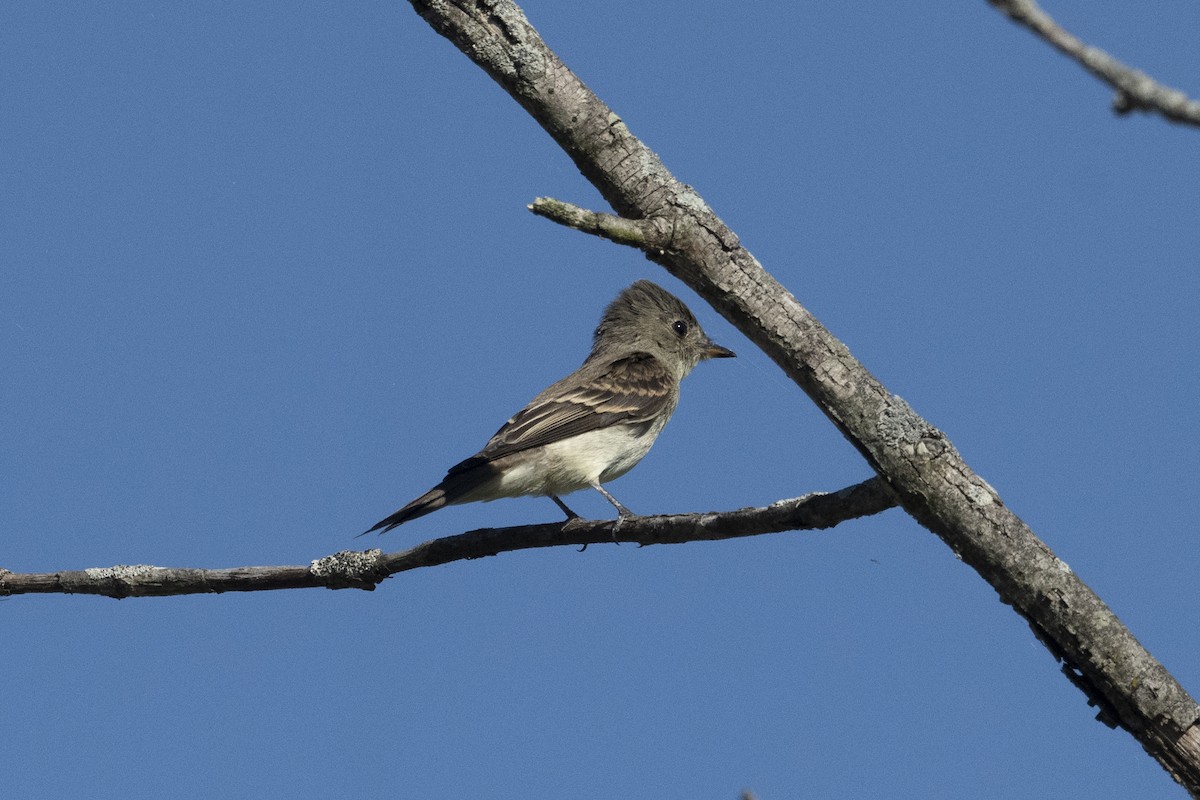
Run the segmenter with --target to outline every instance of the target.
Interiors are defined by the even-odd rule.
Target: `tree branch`
[[[720,540],[787,531],[828,529],[850,519],[876,514],[897,505],[893,495],[878,477],[832,493],[814,493],[760,507],[732,511],[637,517],[620,520],[573,520],[563,523],[481,529],[429,541],[405,551],[386,554],[380,550],[344,551],[313,561],[309,566],[269,566],[216,569],[169,568],[145,565],[121,566],[52,573],[15,573],[0,569],[0,596],[39,593],[91,594],[116,598],[313,588],[373,590],[383,580],[400,572],[527,549],[570,545],[579,546],[617,542],[651,545]]]
[[[532,212],[565,226],[606,239],[610,241],[644,250],[661,249],[660,244],[663,240],[663,233],[656,224],[657,220],[635,220],[601,212],[595,212],[567,202],[542,196],[526,207]]]
[[[1150,113],[1157,113],[1174,122],[1200,126],[1200,102],[1191,100],[1181,91],[1161,85],[1149,76],[1118,61],[1102,50],[1089,46],[1058,25],[1034,0],[987,0],[994,6],[1078,63],[1085,69],[1116,90],[1113,106],[1115,113],[1126,114],[1134,110]]]
[[[1104,712],[1135,736],[1152,756],[1191,792],[1200,798],[1200,762],[1194,750],[1200,707],[1091,590],[1003,502],[993,488],[971,470],[946,436],[885,387],[806,309],[759,264],[694,190],[674,178],[654,153],[628,131],[626,125],[565,66],[511,0],[409,0],[418,13],[494,79],[543,126],[621,217],[642,222],[637,229],[644,238],[649,225],[668,236],[645,254],[687,284],[774,360],[815,402],[888,484],[908,513],[934,533],[996,589],[1002,601],[1024,616],[1060,659],[1104,702]]]

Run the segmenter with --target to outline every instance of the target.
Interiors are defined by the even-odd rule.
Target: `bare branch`
[[[418,13],[494,79],[541,124],[620,215],[669,233],[669,247],[643,248],[649,257],[687,284],[767,354],[800,386],[888,483],[907,512],[945,542],[967,564],[974,568],[1050,645],[1050,651],[1089,687],[1089,697],[1103,698],[1103,712],[1133,734],[1152,756],[1190,791],[1200,797],[1200,762],[1188,748],[1200,719],[1200,707],[1082,580],[1061,561],[965,462],[946,436],[880,383],[828,330],[761,266],[691,186],[679,182],[648,147],[561,62],[511,0],[409,0]]]
[[[1114,111],[1121,115],[1136,111],[1160,114],[1167,119],[1179,123],[1200,126],[1200,102],[1190,100],[1183,92],[1160,84],[1149,76],[1118,61],[1102,50],[1087,45],[1057,24],[1034,0],[989,0],[990,3],[1027,28],[1116,90],[1113,106]]]
[[[37,593],[93,594],[116,598],[313,588],[373,590],[382,580],[396,573],[525,549],[624,542],[648,545],[720,540],[794,530],[825,530],[850,519],[877,514],[897,504],[883,480],[874,478],[833,493],[814,493],[760,507],[732,511],[637,517],[623,520],[576,520],[560,523],[477,530],[429,541],[405,551],[386,554],[380,550],[344,551],[313,561],[309,566],[267,566],[226,569],[167,568],[145,565],[121,566],[52,573],[15,573],[0,569],[0,596]]]

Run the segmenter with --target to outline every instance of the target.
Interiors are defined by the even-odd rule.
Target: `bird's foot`
[[[619,545],[618,536],[624,523],[628,521],[638,520],[640,516],[621,505],[617,504],[618,512],[618,517],[615,521],[611,530],[612,538],[613,542]]]

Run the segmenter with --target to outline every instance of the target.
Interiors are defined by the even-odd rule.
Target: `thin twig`
[[[1120,115],[1135,111],[1160,114],[1167,119],[1178,123],[1200,126],[1200,102],[1191,100],[1181,91],[1162,85],[1141,71],[1132,68],[1115,59],[1104,51],[1086,44],[1060,26],[1033,0],[988,0],[991,4],[1080,64],[1088,71],[1117,90],[1112,107]]]

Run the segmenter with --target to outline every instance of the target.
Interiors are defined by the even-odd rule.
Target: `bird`
[[[547,496],[571,519],[579,518],[559,497],[589,487],[605,497],[616,509],[620,520],[636,516],[601,485],[625,474],[645,456],[678,405],[681,381],[701,360],[735,357],[735,352],[711,341],[684,302],[650,280],[639,280],[626,288],[607,306],[595,330],[589,355],[576,371],[549,386],[502,426],[479,452],[450,468],[442,482],[359,535],[387,532],[404,523],[450,505],[521,496]]]

